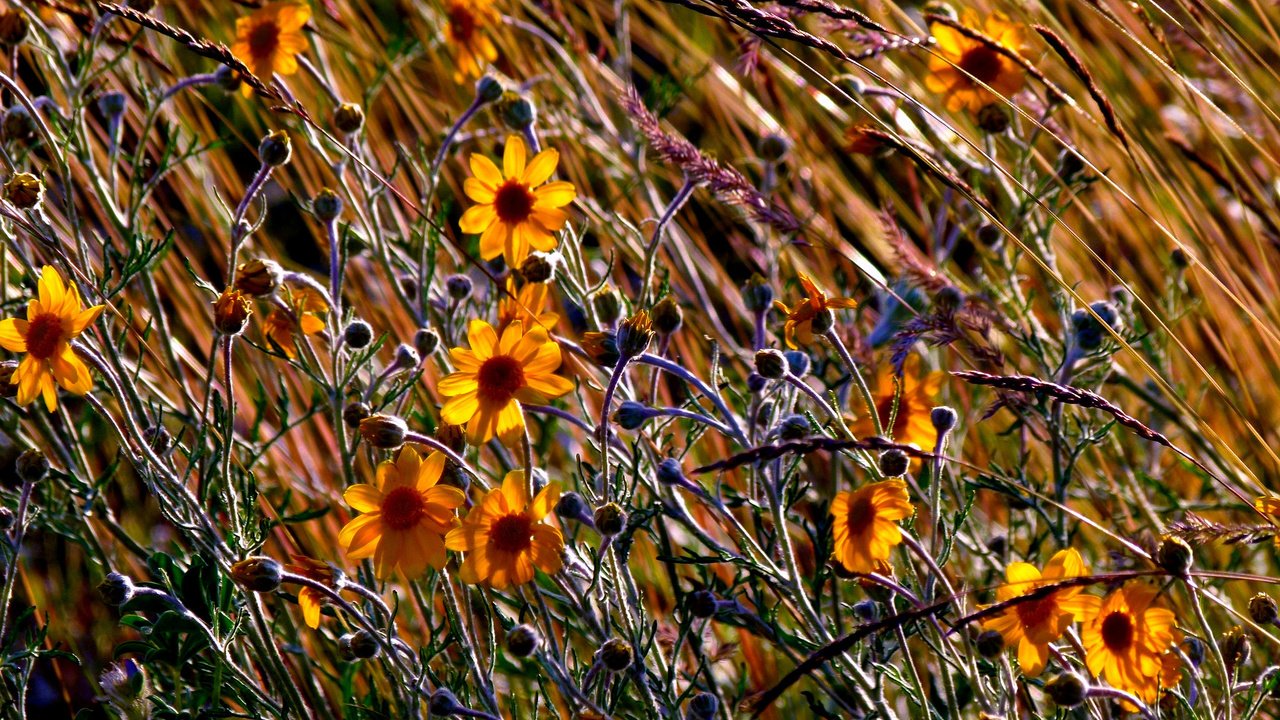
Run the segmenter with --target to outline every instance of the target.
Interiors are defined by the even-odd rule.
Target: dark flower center
[[[506,514],[491,525],[489,536],[491,545],[494,549],[508,553],[517,553],[528,550],[532,543],[533,523],[530,517],[524,513]]]
[[[386,495],[380,508],[384,524],[394,530],[402,531],[415,527],[425,514],[425,503],[422,495],[416,488],[408,486],[402,486],[394,489]]]
[[[447,14],[449,25],[449,34],[454,41],[460,44],[466,45],[475,33],[476,27],[476,16],[463,4],[454,4],[449,7]]]
[[[1056,608],[1056,604],[1053,597],[1049,596],[1038,600],[1022,602],[1015,607],[1020,622],[1025,629],[1037,626],[1049,620]]]
[[[275,21],[261,23],[250,32],[248,42],[251,56],[255,59],[267,59],[276,51],[279,45],[279,30]]]
[[[876,510],[870,494],[865,493],[855,496],[852,500],[846,517],[850,532],[855,534],[868,530],[876,515]]]
[[[897,407],[897,414],[893,418],[894,422],[891,428],[885,427],[886,431],[891,432],[894,441],[902,442],[906,437],[911,417],[912,410],[910,398],[904,394],[898,398]],[[877,413],[881,422],[882,426],[887,426],[894,409],[894,395],[888,395],[877,402]]]
[[[1115,652],[1124,652],[1129,650],[1133,642],[1134,630],[1132,622],[1127,613],[1119,612],[1112,612],[1104,619],[1101,630],[1102,637],[1105,644],[1109,649]]]
[[[477,380],[480,399],[488,404],[501,406],[512,400],[517,392],[526,385],[522,365],[514,358],[507,355],[496,355],[483,362],[479,370]]]
[[[527,220],[532,211],[535,201],[535,197],[524,184],[518,180],[513,179],[507,181],[497,189],[493,205],[498,216],[501,221],[508,224],[515,224]]]
[[[42,313],[30,321],[25,337],[28,353],[37,360],[46,360],[55,355],[66,338],[64,334],[62,320],[59,315],[52,313]]]
[[[984,44],[965,51],[958,64],[960,68],[964,70],[978,80],[988,85],[992,84],[999,76],[1001,72],[1001,54],[996,50]]]

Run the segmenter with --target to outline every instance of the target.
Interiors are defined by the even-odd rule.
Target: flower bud
[[[1065,672],[1056,676],[1047,682],[1044,687],[1045,692],[1055,704],[1062,708],[1073,708],[1083,704],[1087,696],[1088,686],[1086,680],[1076,672]]]
[[[813,334],[822,335],[834,328],[835,319],[834,314],[830,308],[823,308],[815,314],[811,321],[811,326]]]
[[[701,692],[694,696],[689,702],[687,714],[687,720],[713,720],[718,712],[719,708],[719,700],[715,695],[705,692]]]
[[[650,418],[654,417],[655,413],[642,403],[628,400],[621,403],[618,409],[613,416],[613,420],[621,427],[626,430],[636,430],[643,426]]]
[[[344,135],[353,135],[361,130],[365,122],[365,115],[361,105],[354,103],[343,103],[334,110],[333,119],[333,125],[338,132]]]
[[[440,342],[440,337],[435,331],[429,328],[421,328],[415,332],[413,340],[415,349],[421,358],[426,358],[430,356],[438,349]]]
[[[116,118],[120,116],[125,112],[127,105],[127,98],[123,93],[116,91],[112,91],[104,94],[98,98],[97,102],[98,108],[102,115],[108,118]]]
[[[633,651],[631,645],[621,638],[612,638],[603,644],[597,653],[597,657],[607,670],[611,672],[620,672],[630,667],[633,659]]]
[[[620,294],[610,285],[606,283],[603,287],[596,291],[591,297],[592,304],[599,316],[601,323],[608,326],[614,325],[622,315],[622,306]]]
[[[214,78],[215,82],[224,92],[233,93],[239,91],[243,82],[239,73],[228,66],[221,65],[214,71]]]
[[[748,310],[754,313],[762,313],[771,308],[775,295],[773,289],[762,275],[754,274],[741,289],[741,294],[744,304]]]
[[[981,632],[978,636],[975,642],[976,647],[980,655],[989,660],[997,658],[1002,654],[1005,648],[1005,641],[1003,636],[998,631],[989,629]]]
[[[230,573],[233,580],[242,587],[253,592],[264,593],[274,592],[281,585],[283,569],[281,564],[273,558],[262,556],[253,556],[232,564]]]
[[[880,618],[880,603],[869,599],[864,599],[854,604],[852,608],[855,617],[863,623],[872,623],[877,622]]]
[[[783,353],[787,361],[789,372],[796,377],[803,377],[808,374],[811,366],[811,360],[808,354],[801,350],[790,350]]]
[[[214,326],[220,332],[226,335],[236,335],[243,331],[252,312],[252,305],[249,298],[239,290],[232,288],[227,288],[214,303]]]
[[[487,74],[477,80],[475,88],[475,98],[481,102],[486,103],[494,102],[502,97],[504,90],[501,82],[493,76]]]
[[[630,359],[644,354],[648,349],[655,335],[648,311],[641,310],[620,323],[616,333],[616,341],[620,356]]]
[[[21,172],[13,174],[3,185],[3,197],[19,209],[26,210],[36,209],[43,200],[44,188],[42,181],[36,176],[30,173]]]
[[[1185,576],[1192,566],[1193,558],[1193,551],[1189,544],[1182,538],[1171,535],[1165,535],[1162,539],[1156,553],[1156,562],[1163,569],[1173,575],[1180,577]]]
[[[559,260],[559,255],[554,253],[546,253],[538,251],[532,251],[522,263],[518,271],[520,275],[527,283],[545,283],[553,279]]]
[[[590,359],[603,367],[610,368],[614,367],[620,359],[620,354],[618,350],[616,336],[612,331],[598,332],[592,331],[583,334],[581,346]]]
[[[589,506],[579,493],[572,491],[568,491],[561,494],[555,508],[556,515],[563,519],[583,522],[584,520],[594,522],[588,512]]]
[[[415,347],[407,344],[401,343],[396,348],[392,364],[393,367],[399,370],[411,370],[417,367],[421,361],[421,357]]]
[[[882,453],[879,458],[879,468],[882,474],[887,477],[900,477],[906,474],[910,465],[910,458],[904,451],[897,449],[889,449]]]
[[[1249,635],[1242,627],[1237,625],[1227,631],[1219,641],[1220,648],[1229,673],[1234,675],[1238,669],[1250,659],[1252,650]]]
[[[683,312],[673,296],[667,295],[652,308],[652,317],[654,330],[661,336],[669,336],[679,330],[683,322]]]
[[[253,259],[239,265],[236,272],[235,288],[243,293],[256,297],[266,297],[275,293],[283,281],[284,271],[278,263],[269,259]]]
[[[627,514],[619,504],[610,502],[595,509],[593,516],[593,522],[598,532],[605,536],[614,536],[620,533],[625,529],[627,522]]]
[[[260,161],[266,166],[279,167],[289,162],[292,152],[290,136],[284,130],[277,130],[269,133],[263,137],[260,143],[258,152]]]
[[[408,429],[406,422],[399,417],[378,413],[370,416],[359,422],[359,431],[363,439],[375,448],[384,449],[396,449],[404,444]]]
[[[1264,592],[1260,592],[1251,598],[1248,605],[1249,615],[1254,622],[1264,626],[1274,624],[1279,616],[1276,600]]]
[[[9,8],[0,13],[0,44],[8,49],[18,45],[26,40],[29,32],[29,22],[23,13],[15,8]]]
[[[784,135],[777,133],[769,133],[761,138],[759,144],[760,158],[769,163],[777,163],[782,161],[790,152],[792,145],[791,141]]]
[[[321,221],[327,223],[335,221],[342,214],[344,207],[344,202],[337,192],[328,188],[322,188],[312,200],[312,210]]]
[[[754,359],[754,365],[757,373],[762,377],[769,380],[778,380],[787,376],[789,368],[786,358],[781,352],[775,349],[763,349],[756,352]]]
[[[27,142],[35,138],[37,130],[37,125],[25,107],[21,105],[16,105],[6,110],[0,122],[0,129],[6,142]]]
[[[755,394],[760,394],[767,387],[769,380],[757,372],[752,371],[747,378],[747,388],[750,393]]]
[[[50,465],[44,453],[35,449],[28,449],[20,454],[15,461],[15,469],[18,476],[24,483],[35,483],[45,478],[48,474]]]
[[[696,618],[706,619],[714,616],[719,609],[719,600],[712,591],[703,589],[692,592],[686,598],[686,606],[692,616]]]
[[[376,638],[366,630],[361,629],[342,635],[338,640],[340,651],[344,657],[351,659],[369,659],[378,655],[380,651],[380,646]]]
[[[466,448],[465,431],[464,426],[451,424],[442,422],[436,428],[434,434],[435,439],[456,453],[460,453]]]
[[[656,477],[659,482],[668,485],[688,485],[690,483],[684,475],[679,461],[674,458],[666,458],[659,463],[656,470]]]
[[[350,347],[357,349],[362,349],[368,346],[372,342],[373,336],[373,332],[371,326],[366,322],[362,320],[354,320],[345,327],[343,335],[344,342]]]
[[[800,414],[792,414],[783,418],[777,427],[778,435],[781,440],[786,441],[790,441],[799,440],[808,437],[812,432],[812,427],[807,417]]]
[[[453,300],[460,302],[469,298],[473,290],[473,285],[472,280],[468,276],[461,274],[455,274],[449,276],[446,280],[446,288],[449,295]]]
[[[466,709],[449,689],[440,686],[430,695],[428,711],[432,717],[451,717],[459,714]]]
[[[932,306],[935,311],[941,314],[951,314],[958,310],[963,304],[965,300],[965,295],[959,288],[953,285],[947,285],[936,292],[932,300]]]
[[[979,226],[975,233],[976,238],[981,244],[994,250],[1000,247],[1004,238],[1004,234],[999,227],[993,224],[984,224]]]
[[[536,108],[530,100],[511,91],[505,91],[497,102],[500,119],[511,130],[522,131],[533,126],[536,121]]]
[[[1192,260],[1187,251],[1181,247],[1174,247],[1170,253],[1170,260],[1174,267],[1179,270],[1186,270],[1191,266]]]
[[[977,121],[978,127],[988,134],[1002,134],[1010,127],[1012,120],[1011,112],[1007,109],[1001,101],[985,104],[977,113]]]
[[[510,630],[506,637],[506,647],[509,653],[518,658],[527,658],[534,654],[540,646],[541,638],[537,631],[533,626],[526,624],[520,624]]]
[[[98,591],[104,602],[113,607],[119,607],[125,604],[132,598],[136,591],[135,585],[129,577],[117,572],[110,572],[98,586]]]
[[[953,430],[958,421],[958,414],[954,409],[948,406],[938,406],[931,409],[930,419],[933,426],[939,437],[945,436]]]

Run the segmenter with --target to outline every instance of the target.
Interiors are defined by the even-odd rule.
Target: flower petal
[[[506,179],[511,180],[523,177],[526,167],[526,160],[527,150],[523,139],[518,135],[509,135],[506,140],[503,158],[503,171]]]
[[[546,149],[536,155],[529,163],[521,178],[522,182],[529,187],[535,187],[547,181],[555,171],[559,160],[559,152],[554,149]]]

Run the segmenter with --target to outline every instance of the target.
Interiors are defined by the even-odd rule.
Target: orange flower
[[[57,409],[57,385],[76,395],[84,395],[92,388],[93,379],[89,369],[77,355],[69,343],[96,320],[104,309],[103,304],[84,309],[75,284],[66,285],[54,267],[45,265],[38,281],[38,298],[28,301],[26,319],[6,319],[0,322],[0,347],[11,352],[27,354],[11,376],[11,383],[18,386],[15,400],[20,405],[27,405],[42,396],[47,409],[51,413]]]
[[[873,573],[888,559],[893,547],[902,542],[902,531],[895,522],[909,517],[914,513],[905,482],[898,478],[869,484],[853,491],[839,492],[832,503],[830,513],[835,519],[833,525],[834,544],[833,555],[848,571],[856,573]]]
[[[559,321],[559,314],[545,310],[550,288],[547,283],[525,283],[517,292],[514,279],[509,276],[506,282],[506,293],[499,303],[498,314],[498,330],[502,331],[512,322],[518,320],[526,327],[541,327],[548,330],[553,329]]]
[[[445,7],[446,22],[444,33],[455,54],[457,69],[454,74],[454,82],[462,82],[469,77],[478,78],[483,72],[482,65],[494,62],[498,56],[497,50],[485,31],[500,22],[500,16],[492,6],[492,0],[449,0]]]
[[[316,334],[324,329],[325,323],[320,316],[328,311],[328,305],[319,293],[308,287],[288,293],[286,301],[292,311],[277,308],[272,310],[263,322],[263,333],[267,343],[291,358],[296,357],[295,334],[309,335]]]
[[[302,30],[312,14],[309,5],[295,0],[286,0],[265,5],[246,17],[239,18],[236,23],[236,38],[231,50],[233,54],[247,65],[251,72],[265,83],[270,83],[273,74],[288,75],[296,74],[299,66],[296,56],[306,51],[310,45]],[[242,91],[245,96],[252,94],[252,89],[246,85]]]
[[[912,354],[904,364],[899,393],[892,368],[881,374],[876,388],[872,391],[882,428],[897,443],[914,446],[923,450],[933,450],[937,434],[932,423],[931,414],[945,374],[937,371],[921,375],[921,357]],[[868,437],[874,434],[874,424],[869,414],[865,412],[865,404],[861,396],[855,394],[850,403],[862,413],[849,427],[856,437]],[[895,394],[897,398],[897,412],[894,416]]]
[[[815,317],[827,310],[856,307],[856,302],[847,298],[828,298],[823,290],[818,288],[809,276],[803,273],[798,273],[798,278],[805,292],[805,298],[792,309],[779,300],[774,300],[774,307],[787,316],[784,325],[784,335],[787,346],[793,349],[798,348],[797,339],[807,345],[813,343],[812,322]]]
[[[546,252],[556,249],[557,240],[554,234],[566,225],[569,215],[563,208],[576,198],[576,190],[571,183],[563,181],[547,182],[555,172],[560,154],[554,149],[543,150],[526,163],[527,150],[523,139],[515,134],[506,139],[502,171],[489,158],[478,154],[471,155],[470,165],[473,175],[464,182],[464,193],[476,203],[460,217],[459,226],[464,233],[480,234],[480,255],[486,261],[502,255],[510,268],[518,268],[528,256],[531,248]]]
[[[1018,663],[1026,675],[1034,677],[1042,673],[1049,655],[1049,643],[1057,640],[1073,622],[1076,615],[1084,611],[1089,601],[1080,599],[1084,588],[1072,587],[1054,591],[1039,599],[1016,604],[983,623],[984,628],[998,631],[1003,637],[1007,646],[1018,645]],[[1017,562],[1009,564],[1006,571],[1007,584],[997,588],[997,602],[1002,603],[1027,595],[1040,588],[1065,579],[1084,576],[1089,572],[1077,550],[1070,548],[1055,553],[1042,573],[1029,563]]]
[[[1161,689],[1170,687],[1179,681],[1181,674],[1177,662],[1168,662],[1168,657],[1179,637],[1175,614],[1167,608],[1156,606],[1157,588],[1138,581],[1131,581],[1102,600],[1083,594],[1080,599],[1086,602],[1081,617],[1082,623],[1081,640],[1086,652],[1086,665],[1090,672],[1118,689],[1130,692],[1145,703],[1154,703],[1159,697]]]
[[[952,27],[937,22],[930,24],[930,32],[936,39],[936,53],[929,58],[929,74],[926,79],[928,89],[945,97],[948,111],[955,112],[967,107],[973,113],[999,98],[992,91],[1007,99],[1021,89],[1025,80],[1023,68],[1011,58],[990,45],[969,37]],[[982,33],[1007,50],[1017,53],[1023,44],[1022,28],[1001,15],[994,14],[987,17]],[[965,24],[970,27],[980,26],[978,18],[970,12],[965,19]]]
[[[301,555],[292,555],[293,563],[285,566],[287,571],[333,588],[337,588],[337,581],[343,574],[331,564]],[[329,603],[329,597],[317,589],[303,586],[298,593],[298,603],[303,612],[304,622],[314,630],[319,627],[322,607]]]
[[[562,565],[563,538],[559,529],[542,521],[556,505],[560,495],[559,483],[551,482],[530,502],[525,492],[524,471],[518,470],[507,473],[501,487],[489,491],[480,503],[470,511],[459,527],[449,532],[445,540],[448,549],[468,553],[458,574],[460,580],[471,584],[485,583],[496,590],[526,583],[533,579],[535,567],[549,574],[558,572]]]

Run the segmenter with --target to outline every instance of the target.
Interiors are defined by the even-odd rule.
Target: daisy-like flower
[[[839,492],[832,503],[830,512],[833,517],[834,556],[850,573],[875,573],[888,559],[893,547],[902,542],[902,532],[896,522],[911,516],[915,510],[910,501],[906,483],[900,479],[892,479],[870,484],[853,491]]]
[[[1021,89],[1025,80],[1023,68],[1006,54],[983,42],[969,37],[952,27],[936,22],[930,25],[930,32],[937,39],[936,52],[929,60],[929,74],[926,79],[928,89],[945,97],[948,111],[954,112],[967,108],[974,113],[999,98],[991,93],[1008,98]],[[984,24],[980,24],[976,16],[969,14],[964,21],[967,27],[981,27],[982,33],[1007,50],[1017,53],[1023,44],[1023,29],[1000,14],[989,15]]]
[[[25,319],[6,319],[0,322],[0,346],[10,352],[27,354],[12,375],[10,383],[17,386],[16,403],[25,406],[41,396],[50,413],[57,409],[57,386],[77,395],[84,395],[92,388],[93,380],[89,369],[71,347],[70,342],[98,318],[105,306],[99,305],[84,309],[77,288],[66,284],[54,267],[45,265],[38,281],[38,297],[29,301]]]
[[[559,155],[555,149],[543,150],[526,163],[527,149],[523,139],[515,134],[506,139],[501,170],[487,156],[471,154],[470,167],[473,175],[464,182],[464,192],[475,204],[462,215],[458,224],[464,233],[480,234],[480,255],[486,261],[502,255],[509,267],[516,268],[527,258],[531,249],[547,252],[555,249],[557,242],[554,233],[560,231],[568,221],[568,214],[563,208],[576,198],[576,190],[571,183],[564,181],[548,182],[557,167]]]
[[[325,323],[321,316],[328,311],[328,305],[319,293],[309,288],[303,288],[287,293],[286,302],[292,310],[288,311],[281,308],[274,308],[263,321],[263,333],[267,342],[291,358],[296,357],[295,335],[313,335],[325,329]]]
[[[485,583],[496,590],[523,584],[533,580],[535,567],[549,574],[558,572],[562,565],[563,538],[559,528],[542,522],[555,506],[560,496],[559,483],[548,483],[530,502],[525,490],[524,471],[518,470],[506,474],[501,487],[489,491],[480,503],[469,512],[460,526],[449,532],[445,540],[448,549],[468,553],[459,571],[459,579],[471,584]]]
[[[1085,595],[1079,596],[1085,603],[1081,617],[1082,623],[1081,638],[1086,654],[1086,665],[1091,673],[1119,689],[1131,693],[1149,705],[1158,699],[1161,689],[1173,686],[1180,678],[1179,665],[1166,659],[1179,638],[1175,614],[1169,609],[1155,605],[1158,589],[1146,583],[1131,581],[1109,595],[1104,600]]]
[[[513,278],[508,277],[506,284],[507,293],[498,304],[498,331],[504,330],[512,321],[520,321],[527,327],[542,327],[549,330],[555,327],[559,320],[559,314],[545,310],[550,290],[548,283],[526,283],[517,290]]]
[[[292,555],[293,563],[284,566],[287,571],[336,589],[341,572],[331,564],[301,555]],[[329,603],[329,597],[315,588],[304,586],[298,591],[298,603],[303,612],[304,622],[314,630],[319,627],[322,608]]]
[[[299,65],[296,56],[306,51],[310,45],[301,30],[311,17],[311,9],[306,3],[295,0],[287,0],[266,4],[246,17],[239,18],[236,23],[236,38],[231,50],[261,81],[269,83],[274,73],[286,76],[297,73]],[[253,92],[247,84],[242,91],[246,97]]]
[[[486,30],[500,23],[500,17],[496,9],[492,7],[492,0],[448,0],[444,11],[447,19],[444,29],[444,34],[454,54],[457,66],[454,76],[455,82],[462,82],[468,78],[478,78],[483,72],[483,65],[495,61],[499,55]]]
[[[458,524],[454,510],[465,502],[465,494],[456,487],[437,484],[445,467],[446,457],[437,451],[423,459],[410,446],[404,446],[394,462],[386,460],[377,467],[376,485],[358,484],[350,486],[343,495],[347,503],[362,514],[351,521],[340,532],[339,541],[352,559],[373,558],[376,576],[386,580],[397,568],[407,580],[422,576],[427,566],[442,569],[447,559],[443,536]]]
[[[983,623],[985,629],[998,631],[1003,637],[1007,646],[1017,646],[1019,665],[1024,674],[1032,677],[1039,676],[1045,668],[1049,654],[1049,643],[1057,640],[1090,602],[1081,600],[1083,587],[1071,587],[1054,591],[1042,598],[1018,603]],[[1027,595],[1040,588],[1065,579],[1084,576],[1089,572],[1077,550],[1068,548],[1053,555],[1042,572],[1029,563],[1021,562],[1010,563],[1006,571],[1007,584],[997,588],[997,602],[1002,603]]]
[[[520,402],[544,404],[573,390],[573,383],[555,374],[562,361],[561,349],[542,327],[533,327],[526,332],[521,321],[512,321],[499,335],[489,323],[476,318],[468,326],[468,341],[470,348],[452,348],[449,355],[458,370],[444,378],[437,386],[438,391],[448,399],[441,410],[444,423],[466,426],[467,441],[474,445],[484,444],[496,436],[509,445],[517,441],[526,426]]]
[[[793,308],[778,300],[774,300],[774,307],[785,315],[784,335],[787,346],[792,349],[798,349],[797,341],[807,345],[813,342],[812,321],[820,314],[828,310],[851,308],[856,307],[856,302],[848,298],[828,298],[825,292],[819,288],[807,274],[798,273],[798,279],[805,292],[805,298]]]
[[[899,381],[901,392],[897,396],[897,411],[894,415],[896,389],[894,373],[889,369],[879,376],[876,387],[872,392],[882,429],[896,442],[930,451],[935,445],[937,433],[932,423],[931,413],[945,375],[941,372],[922,373],[919,355],[911,355],[904,364],[902,376]],[[874,424],[860,396],[855,396],[850,402],[861,414],[849,427],[857,437],[868,437],[875,433]]]

